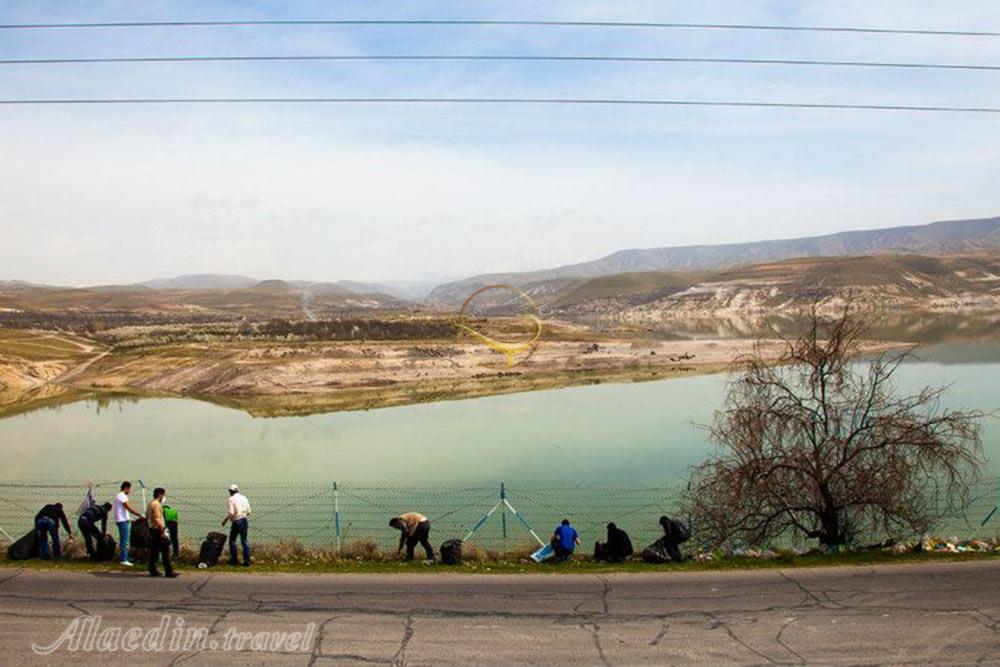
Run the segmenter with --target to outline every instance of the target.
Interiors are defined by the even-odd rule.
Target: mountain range
[[[396,285],[345,280],[328,283],[258,279],[242,275],[196,274],[150,280],[137,284],[76,288],[45,286],[19,281],[0,281],[0,310],[133,311],[317,318],[346,310],[376,310],[457,309],[476,288],[501,283],[520,287],[547,313],[572,314],[687,307],[730,309],[747,302],[769,307],[814,296],[839,299],[847,289],[855,294],[873,290],[900,299],[962,299],[974,294],[994,299],[1000,267],[995,260],[1000,249],[1000,217],[996,217],[838,233],[814,237],[745,243],[622,250],[592,261],[527,272],[482,274],[436,286],[427,296],[427,284],[408,284],[419,296]],[[520,296],[498,289],[476,299],[479,313],[502,313],[518,307]]]
[[[592,261],[527,272],[482,274],[437,286],[426,299],[432,305],[452,308],[461,304],[468,294],[483,286],[500,283],[518,286],[547,284],[551,287],[558,285],[558,281],[635,272],[692,271],[721,268],[798,258],[910,253],[930,254],[947,253],[962,253],[1000,249],[1000,217],[978,219],[943,221],[922,225],[842,232],[823,236],[717,245],[702,245],[623,250]]]

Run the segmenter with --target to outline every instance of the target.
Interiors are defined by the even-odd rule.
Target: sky
[[[487,271],[529,270],[594,259],[621,249],[750,241],[1000,214],[1000,114],[951,114],[772,109],[470,105],[0,106],[0,278],[69,285],[127,283],[187,273],[228,273],[305,280],[444,280]],[[1000,107],[1000,72],[689,64],[528,62],[388,62],[384,61],[0,65],[0,99],[103,97],[293,97],[344,96],[644,98]],[[363,26],[259,26],[0,31],[0,59],[98,56],[452,54],[669,56],[902,61],[1000,65],[1000,38],[830,33],[575,27]],[[1000,2],[907,0],[710,0],[694,3],[652,1],[364,2],[58,2],[5,0],[0,6],[0,23],[166,20],[281,19],[457,19],[710,22],[1000,31]]]

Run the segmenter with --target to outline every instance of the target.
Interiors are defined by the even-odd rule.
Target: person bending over
[[[95,549],[94,542],[102,548],[107,537],[107,523],[109,513],[112,509],[112,504],[107,502],[102,505],[94,504],[86,508],[80,515],[77,522],[80,533],[83,536],[87,553],[92,560],[98,560],[98,553]]]
[[[429,540],[430,522],[426,516],[416,512],[409,512],[390,519],[389,526],[401,531],[399,544],[397,550],[397,554],[401,552],[405,543],[406,549],[406,561],[413,561],[415,548],[418,543],[425,549],[427,560],[433,562],[435,558],[433,548]]]
[[[54,556],[57,560],[61,558],[61,547],[59,535],[59,523],[63,526],[67,534],[67,539],[72,540],[72,534],[62,503],[46,504],[35,516],[35,526],[42,559],[47,560]],[[49,536],[52,541],[52,551],[50,555]]]
[[[676,562],[681,562],[683,558],[678,548],[680,544],[687,541],[690,537],[690,532],[684,524],[668,517],[664,515],[660,517],[659,522],[664,532],[664,536],[658,540],[656,544],[660,546],[666,551],[670,558]]]

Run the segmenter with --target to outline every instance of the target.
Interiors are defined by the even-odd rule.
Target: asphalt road
[[[459,664],[580,664],[591,665],[676,664],[1000,664],[1000,562],[701,573],[586,575],[275,575],[186,573],[176,580],[152,579],[130,572],[97,574],[0,569],[0,665],[58,664],[65,665],[150,664],[200,665]],[[68,639],[48,656],[34,654],[32,645],[53,645],[74,619],[85,614],[100,616],[100,628],[92,632],[93,650],[109,628],[153,630],[167,614],[173,630],[181,617],[188,628],[207,627],[211,633],[203,649],[98,653],[82,645],[72,651]],[[223,646],[225,637],[273,631],[304,632],[308,643],[304,650],[260,652]]]

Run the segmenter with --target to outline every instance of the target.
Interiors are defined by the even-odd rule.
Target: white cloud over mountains
[[[371,280],[528,269],[590,259],[618,249],[786,237],[998,213],[995,183],[1000,169],[1000,116],[763,110],[478,106],[231,106],[0,108],[0,278],[79,284],[137,281],[153,276],[199,272],[241,273],[263,277]],[[412,95],[431,96],[572,96],[939,104],[1000,107],[1000,72],[942,72],[729,66],[497,63],[246,63],[24,67],[0,68],[0,97]],[[257,28],[66,32],[0,41],[0,57],[297,53],[514,53],[828,58],[1000,64],[1000,39],[593,29]],[[709,2],[687,9],[646,2],[522,4],[506,4],[501,17],[474,3],[352,3],[337,5],[335,17],[469,17],[749,22],[1000,30],[1000,7],[987,1],[944,9],[942,3],[807,2]],[[198,18],[310,18],[335,16],[327,3],[283,3],[281,14],[253,14],[241,4],[212,3],[106,4],[99,13],[73,14],[63,5],[13,2],[0,7],[0,21]]]

